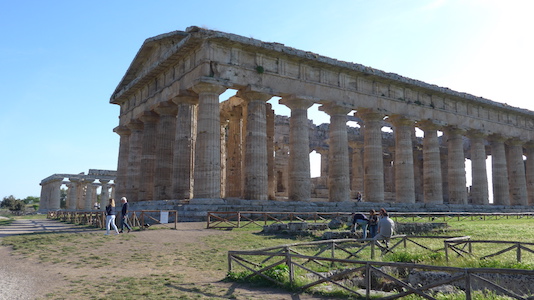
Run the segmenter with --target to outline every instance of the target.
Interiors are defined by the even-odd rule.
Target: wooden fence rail
[[[139,211],[130,211],[128,215],[128,222],[133,227],[138,227],[142,230],[146,228],[145,224],[160,224],[166,227],[170,226],[166,224],[174,224],[173,228],[176,229],[178,220],[178,212],[175,210],[167,210],[163,211],[155,210],[143,210]],[[105,212],[101,211],[51,211],[47,213],[47,219],[53,219],[76,224],[93,226],[101,229],[105,228]],[[168,213],[168,220],[175,220],[170,223],[161,223],[161,220],[156,217],[159,213],[160,219],[162,211],[164,213]],[[120,214],[118,214],[118,218],[120,218]]]
[[[349,212],[273,212],[243,211],[221,212],[209,211],[207,214],[207,228],[239,228],[254,224],[258,226],[262,226],[273,223],[301,222],[326,223],[335,218],[344,217],[348,218],[353,214]],[[452,212],[390,212],[390,217],[397,222],[430,222],[470,220],[474,221],[487,220],[534,218],[534,212],[514,213],[470,213],[462,212],[456,213]]]
[[[381,299],[395,299],[412,294],[416,294],[427,299],[435,299],[430,290],[435,287],[452,284],[465,292],[466,299],[471,299],[473,290],[489,289],[516,299],[534,299],[526,295],[531,292],[529,286],[503,287],[503,277],[509,276],[513,281],[517,281],[518,276],[527,276],[527,282],[534,280],[534,270],[475,268],[461,268],[442,266],[435,266],[407,263],[385,262],[358,260],[335,257],[336,249],[349,249],[354,240],[332,240],[291,244],[254,250],[228,252],[228,272],[235,272],[237,267],[250,272],[246,279],[256,275],[279,285],[284,285],[284,283],[268,275],[278,266],[283,265],[287,266],[289,284],[294,287],[300,284],[299,289],[303,291],[318,286],[323,283],[329,283],[358,297],[371,298],[371,292],[377,283],[373,278],[385,278],[402,288]],[[430,276],[422,285],[411,284],[399,274],[390,274],[382,268],[386,266],[401,270],[416,270],[428,272],[440,272],[449,274],[435,279]],[[365,296],[358,291],[359,287],[349,286],[350,280],[342,280],[352,276],[362,277],[365,291]],[[311,255],[302,254],[303,249],[312,245],[318,248],[317,254]],[[307,266],[311,263],[321,267],[321,272],[314,270],[314,266]],[[327,266],[332,272],[324,271]],[[299,280],[295,280],[298,273],[300,275]],[[404,271],[405,275],[411,273]]]
[[[444,239],[445,256],[447,261],[449,261],[449,250],[455,253],[457,257],[474,256],[473,249],[474,245],[479,244],[511,245],[506,248],[480,257],[480,259],[484,259],[504,254],[510,252],[515,251],[516,253],[515,257],[517,262],[522,262],[523,258],[523,252],[526,252],[534,254],[534,243],[515,241],[507,241],[485,240],[474,240],[465,237],[461,238]],[[495,251],[495,246],[491,248]]]

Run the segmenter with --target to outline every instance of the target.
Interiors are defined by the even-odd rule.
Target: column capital
[[[130,130],[142,130],[143,128],[143,123],[140,121],[136,119],[132,120],[126,125]]]
[[[113,131],[114,132],[121,136],[126,136],[131,134],[131,133],[130,129],[127,126],[121,125],[114,128]]]
[[[171,99],[171,101],[178,105],[181,104],[192,104],[190,105],[198,104],[198,94],[192,91],[186,90],[180,90],[179,94]]]
[[[358,117],[364,121],[364,122],[367,121],[378,120],[382,121],[385,115],[376,111],[372,109],[358,109],[354,114],[354,116]]]
[[[160,102],[154,109],[154,111],[160,115],[176,115],[177,113],[177,105],[170,101],[165,101],[167,102]]]
[[[220,84],[209,82],[199,81],[199,82],[195,84],[192,88],[193,91],[198,94],[203,93],[208,93],[220,95],[221,94],[227,89],[226,87]]]
[[[156,113],[152,111],[144,111],[139,117],[140,120],[144,123],[155,123],[158,121],[159,115]]]
[[[265,102],[272,98],[272,95],[269,94],[264,92],[257,89],[255,89],[249,86],[249,87],[242,89],[238,90],[237,96],[247,101],[257,100],[261,101],[265,101]]]
[[[499,134],[492,134],[488,135],[488,140],[492,142],[498,142],[502,143],[506,141],[507,139],[507,138]]]
[[[444,127],[434,121],[430,120],[420,120],[419,122],[418,120],[416,126],[422,130],[424,131],[429,130],[440,130]]]
[[[513,146],[522,146],[526,143],[525,141],[520,139],[521,138],[514,137],[506,140],[506,144]]]
[[[527,141],[524,146],[526,148],[534,148],[534,141],[530,140],[532,141]]]
[[[481,131],[479,130],[471,129],[469,130],[468,130],[466,134],[467,136],[468,137],[472,139],[481,138],[486,138],[488,135]]]
[[[446,126],[443,128],[446,133],[450,135],[451,134],[461,135],[465,135],[466,134],[466,130],[461,128],[459,128],[455,126]]]
[[[293,95],[288,95],[290,96],[286,96],[282,97],[279,101],[279,104],[285,105],[291,109],[307,109],[313,105],[316,101],[313,99],[306,97],[301,97]]]
[[[319,110],[324,112],[331,116],[334,115],[345,115],[345,116],[352,111],[352,108],[350,108],[342,106],[332,103],[328,103],[321,105],[319,108]]]
[[[402,115],[399,115],[396,114],[388,116],[387,121],[393,125],[396,126],[403,126],[410,125],[414,126],[415,124],[415,120],[409,118]]]

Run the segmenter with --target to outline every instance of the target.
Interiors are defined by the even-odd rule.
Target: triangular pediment
[[[134,80],[145,74],[156,64],[161,61],[164,56],[174,45],[178,43],[188,35],[186,32],[180,31],[175,31],[146,39],[120,82],[113,94],[114,95],[130,84]]]

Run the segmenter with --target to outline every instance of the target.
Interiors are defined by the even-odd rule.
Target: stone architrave
[[[472,204],[485,205],[489,204],[488,180],[486,166],[486,159],[487,157],[484,143],[486,135],[485,135],[478,131],[469,131],[468,136],[470,140],[470,153],[472,168],[472,181],[471,194]]]
[[[244,157],[245,155],[244,176],[244,198],[252,200],[268,200],[268,169],[267,146],[266,102],[272,97],[271,95],[249,89],[238,91],[238,96],[247,102],[247,112]]]
[[[93,178],[86,178],[84,179],[85,189],[85,194],[83,210],[89,210],[93,209],[93,193],[94,191],[92,187],[92,183],[96,180]]]
[[[139,187],[138,200],[141,201],[154,200],[155,177],[156,161],[156,140],[157,134],[156,125],[159,119],[159,115],[152,111],[145,111],[139,118],[143,123],[144,130],[143,131],[143,138],[141,154],[141,160],[140,171],[142,175],[139,179]]]
[[[446,130],[448,153],[448,180],[449,184],[448,188],[449,196],[449,204],[467,204],[466,172],[465,171],[465,157],[463,143],[463,133],[466,131],[453,127],[446,127],[445,132]]]
[[[315,103],[309,99],[305,99],[294,96],[289,96],[281,99],[279,103],[285,105],[291,109],[289,147],[290,147],[289,154],[288,175],[289,179],[288,188],[288,199],[292,201],[309,201],[311,197],[311,181],[309,151],[309,132],[307,110]]]
[[[108,205],[110,197],[108,184],[109,182],[109,180],[105,179],[99,179],[99,180],[101,184],[101,188],[100,203],[101,207],[100,208],[101,210],[105,210],[105,207]],[[116,201],[116,205],[118,204]],[[128,201],[130,201],[129,198]]]
[[[528,199],[528,205],[534,205],[534,144],[533,142],[525,143],[527,161],[526,159],[526,179]]]
[[[171,102],[162,102],[154,109],[160,116],[157,124],[156,133],[156,161],[154,181],[154,198],[157,200],[170,200],[172,196],[172,180],[173,158],[173,146],[175,138],[176,122],[177,106]]]
[[[142,153],[143,131],[144,128],[143,123],[138,120],[132,120],[128,125],[129,130],[130,128],[131,134],[129,140],[128,165],[127,174],[128,177],[125,194],[129,202],[134,202],[138,201],[139,185],[141,178],[141,161]]]
[[[394,125],[395,141],[395,155],[394,159],[395,173],[395,187],[396,203],[415,203],[415,186],[414,175],[413,154],[412,133],[414,129],[414,121],[410,120],[398,115],[394,115],[389,118],[389,121]]]
[[[357,111],[356,116],[360,117],[363,121],[362,127],[364,131],[364,200],[368,202],[384,202],[384,165],[383,158],[382,135],[381,128],[384,115],[380,114],[368,109],[361,109]]]
[[[351,110],[351,109],[344,107],[329,104],[325,104],[319,108],[330,116],[330,123],[328,140],[329,150],[329,167],[328,178],[329,200],[331,202],[350,201],[350,178],[348,149],[347,122],[347,115]]]
[[[116,185],[116,192],[120,195],[126,195],[126,190],[128,178],[128,163],[130,138],[131,132],[129,128],[125,126],[120,126],[116,127],[112,130],[120,136],[119,149],[119,155],[117,168]]]
[[[195,149],[196,115],[196,109],[198,101],[198,95],[192,92],[184,90],[176,97],[171,100],[177,105],[177,111],[173,159],[172,196],[173,199],[188,199],[192,198],[193,184],[194,154],[192,149]]]
[[[493,205],[510,205],[509,190],[509,185],[507,169],[507,163],[505,151],[505,146],[504,141],[507,139],[499,135],[490,135],[489,138],[491,146],[492,164],[492,173],[493,195]]]
[[[198,112],[197,129],[195,149],[194,174],[194,192],[193,194],[195,198],[220,198],[220,185],[221,179],[220,164],[220,153],[221,149],[220,140],[220,123],[219,100],[219,95],[225,91],[225,87],[217,84],[205,82],[200,82],[193,87],[194,92],[198,93]]]
[[[525,170],[525,164],[523,158],[523,146],[524,142],[518,139],[511,139],[507,141],[508,147],[508,162],[510,193],[510,205],[528,205],[527,192],[527,188]]]

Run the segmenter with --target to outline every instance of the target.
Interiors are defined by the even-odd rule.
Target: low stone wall
[[[179,221],[206,221],[207,211],[213,211],[220,212],[243,211],[274,212],[360,212],[367,213],[371,208],[376,210],[383,208],[391,212],[481,212],[488,213],[495,212],[508,213],[533,211],[532,207],[526,206],[470,205],[461,205],[445,204],[441,205],[418,203],[413,204],[399,203],[387,203],[353,202],[349,201],[341,202],[324,202],[320,201],[300,202],[293,201],[263,200],[221,199],[192,199],[187,203],[177,200],[162,200],[152,201],[130,202],[130,210],[177,210],[179,215]]]

